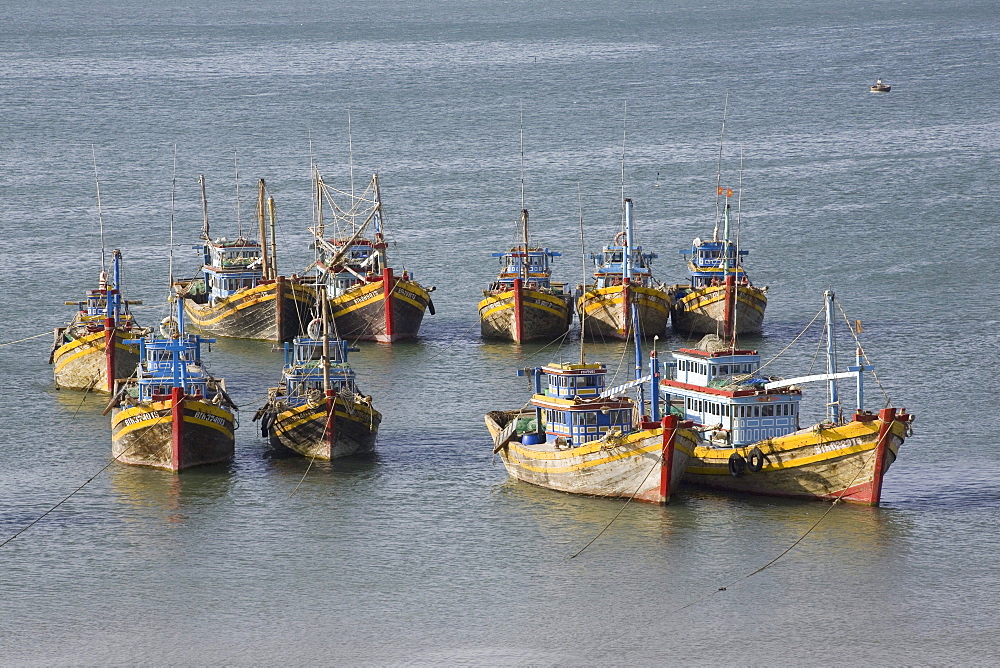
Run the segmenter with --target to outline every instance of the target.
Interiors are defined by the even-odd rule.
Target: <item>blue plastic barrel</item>
[[[527,433],[522,436],[521,440],[523,444],[528,445],[534,445],[539,444],[543,442],[544,438],[543,436],[537,433]]]

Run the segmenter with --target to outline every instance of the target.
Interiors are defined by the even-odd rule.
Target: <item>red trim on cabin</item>
[[[633,406],[631,400],[623,399],[618,401],[608,400],[597,401],[585,404],[581,403],[569,405],[550,403],[545,403],[549,397],[536,398],[542,395],[533,395],[531,403],[537,407],[565,411],[588,411],[599,410],[604,408],[611,409],[629,409]],[[659,423],[654,423],[657,427]]]
[[[757,351],[744,349],[734,349],[712,352],[696,349],[684,348],[680,348],[678,352],[702,357],[711,358],[723,356],[740,355],[753,355],[757,354]]]

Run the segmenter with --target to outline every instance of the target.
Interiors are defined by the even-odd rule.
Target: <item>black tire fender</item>
[[[748,452],[746,463],[748,471],[755,473],[760,471],[763,467],[767,458],[762,451],[756,446]]]
[[[746,469],[747,462],[740,454],[734,452],[730,457],[728,462],[729,472],[732,477],[739,477],[743,475]]]

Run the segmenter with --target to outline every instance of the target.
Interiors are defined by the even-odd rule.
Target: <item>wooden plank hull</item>
[[[674,451],[669,472],[663,471],[663,427],[642,430],[618,439],[591,442],[564,450],[557,449],[550,443],[527,445],[514,441],[507,443],[498,451],[511,478],[539,486],[568,493],[615,498],[633,498],[638,501],[665,503],[662,493],[662,479],[669,480],[667,496],[680,486],[692,450],[697,442],[697,437],[691,430],[680,428],[676,430]],[[487,428],[495,439],[508,421],[520,414],[516,411],[497,412],[486,415]]]
[[[311,310],[315,302],[315,288],[290,279],[283,279],[238,291],[230,297],[217,301],[214,305],[198,303],[191,299],[184,299],[185,312],[190,323],[204,333],[224,337],[278,341],[288,341],[304,331],[311,317]]]
[[[484,338],[520,342],[540,340],[553,340],[566,333],[572,321],[571,297],[567,295],[555,295],[528,289],[521,289],[521,310],[520,315],[521,335],[518,339],[518,334],[515,292],[511,290],[495,293],[480,301],[478,306],[481,326],[481,333]]]
[[[116,460],[129,464],[163,469],[177,472],[195,466],[229,461],[234,455],[235,440],[234,436],[235,420],[233,413],[227,409],[201,400],[187,398],[182,402],[183,412],[182,435],[178,443],[174,433],[176,421],[170,399],[114,409],[112,415],[112,453]],[[180,455],[175,457],[175,448],[179,445]]]
[[[881,477],[896,458],[898,450],[908,433],[910,416],[900,416],[887,425],[884,458],[880,475],[876,470],[878,437],[882,420],[855,421],[839,426],[821,429],[817,427],[739,448],[707,447],[704,442],[695,448],[688,464],[685,481],[691,484],[750,494],[831,500],[835,499],[869,505],[878,505],[881,486]],[[748,470],[737,476],[731,475],[729,459],[735,453],[746,459],[755,446],[764,454],[763,467],[755,472]]]
[[[708,286],[694,290],[681,290],[675,299],[672,310],[672,327],[675,332],[686,336],[710,334],[721,334],[725,318],[725,286]],[[762,330],[762,324],[767,301],[766,291],[753,286],[737,286],[737,306],[735,312],[735,334],[740,335],[759,335]]]
[[[272,446],[286,448],[307,458],[327,461],[338,458],[371,453],[375,449],[377,433],[381,420],[381,414],[366,403],[354,400],[349,407],[341,396],[336,399],[336,419],[331,426],[334,437],[332,445],[326,437],[328,414],[325,401],[307,404],[266,416],[269,441]]]
[[[344,339],[376,341],[388,343],[417,336],[424,314],[430,303],[430,296],[422,286],[413,281],[394,278],[393,285],[387,292],[384,288],[382,279],[355,285],[343,294],[329,300],[330,312],[335,324],[337,336]]]
[[[69,340],[65,328],[60,328],[55,331],[55,348],[52,357],[54,377],[58,388],[109,393],[108,369],[106,336],[103,329]],[[133,375],[139,360],[139,345],[124,343],[142,336],[146,330],[137,328],[129,331],[116,329],[115,333],[114,378],[125,378]]]
[[[624,285],[589,290],[578,299],[577,309],[583,323],[583,334],[586,338],[598,340],[616,339],[625,340],[631,335],[631,315],[629,306],[625,302]],[[664,335],[672,301],[671,297],[665,290],[628,285],[629,298],[637,301],[641,338],[651,338],[657,335]]]

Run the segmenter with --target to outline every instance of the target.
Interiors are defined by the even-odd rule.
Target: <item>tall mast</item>
[[[624,210],[625,192],[625,167],[626,145],[627,117],[627,99],[624,104],[623,123],[623,138],[622,147],[621,170],[621,198],[623,210],[622,211],[622,224],[625,225],[625,214]]]
[[[641,336],[637,300],[633,298],[630,303],[631,328],[635,346],[635,380],[642,378],[642,366],[643,360],[642,355]],[[631,199],[624,199],[626,234],[626,244],[624,256],[630,258],[632,252],[633,242],[632,234],[633,224],[632,208],[633,204]],[[644,409],[644,391],[641,383],[637,387],[637,399],[641,415]],[[631,260],[627,264],[630,277],[631,270]]]
[[[581,250],[582,280],[581,287],[581,294],[579,298],[581,300],[586,292],[587,272],[587,260],[585,248],[583,219],[582,198],[581,188],[578,181],[578,195]],[[583,308],[578,308],[579,312],[580,326],[580,365],[585,364],[585,330],[584,326],[585,312]]]
[[[325,295],[320,297],[321,308],[322,332],[322,357],[321,364],[322,368],[323,392],[325,397],[329,397],[330,385],[329,342],[328,301]]]
[[[521,261],[521,269],[522,279],[526,284],[529,278],[528,253],[529,244],[528,229],[528,212],[525,205],[524,170],[524,144],[523,121],[523,104],[519,114],[520,136],[520,183],[521,205],[522,209],[521,216],[523,244],[523,255]]]
[[[210,239],[210,227],[208,214],[206,188],[204,175],[202,173],[199,177],[199,181],[201,192],[201,196],[203,219],[202,238],[208,242]]]
[[[835,374],[837,366],[833,311],[834,293],[828,290],[824,292],[827,338],[827,374]],[[828,418],[835,424],[840,422],[840,409],[837,380],[831,378],[828,382]]]
[[[274,278],[278,272],[277,268],[276,247],[276,233],[275,229],[276,213],[274,198],[269,196],[267,200],[270,227],[271,245],[271,262],[270,264],[271,274],[270,278]]]
[[[377,172],[373,174],[372,179],[375,207],[372,218],[373,225],[375,230],[374,235],[376,242],[376,249],[379,260],[379,269],[384,270],[388,265],[386,254],[386,244],[384,240],[382,213],[382,204],[378,176]]]
[[[728,91],[725,98],[724,114],[720,136],[720,143],[717,174],[717,186],[716,209],[715,226],[713,232],[713,241],[718,241],[718,232],[720,212],[720,205],[719,198],[722,193],[721,186],[721,167],[724,139],[725,125],[728,108]]]
[[[266,194],[265,180],[261,178],[258,183],[258,198],[257,209],[261,254],[261,262],[262,274],[265,279],[270,278],[270,265],[268,251],[267,233],[265,220]]]
[[[99,180],[96,159],[96,149],[92,143],[92,150],[94,166],[97,197],[97,202],[99,222],[99,226],[101,249],[101,270],[104,271],[106,267],[104,231]]]

